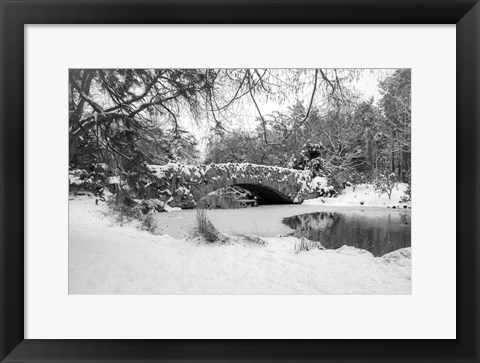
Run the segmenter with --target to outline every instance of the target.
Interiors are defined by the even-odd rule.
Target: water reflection
[[[411,216],[409,212],[385,211],[374,210],[370,211],[363,210],[361,211],[339,212],[319,212],[299,215],[282,219],[284,223],[295,230],[300,234],[311,240],[320,241],[325,248],[334,249],[347,245],[368,250],[375,256],[380,256],[400,248],[411,246]]]

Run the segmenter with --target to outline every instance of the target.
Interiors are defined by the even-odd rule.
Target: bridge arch
[[[158,198],[165,201],[171,206],[192,207],[203,197],[214,191],[227,186],[238,186],[252,193],[262,199],[262,204],[300,203],[305,199],[315,197],[315,187],[311,184],[312,177],[310,172],[272,166],[249,164],[234,164],[186,165],[175,163],[171,163],[163,166],[150,165],[149,167],[152,172],[152,180],[146,184],[146,191],[149,198]]]
[[[248,191],[254,195],[258,197],[260,204],[289,204],[293,202],[288,196],[277,190],[265,185],[257,184],[233,184],[244,189]]]

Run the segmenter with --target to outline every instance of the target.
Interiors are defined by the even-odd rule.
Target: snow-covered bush
[[[73,168],[69,168],[69,191],[75,193],[82,191],[87,191],[103,198],[103,190],[110,186],[111,174],[109,173],[105,164],[97,163],[99,164],[92,164],[84,169]]]
[[[375,179],[374,184],[374,188],[376,192],[380,195],[384,194],[385,192],[388,196],[390,200],[391,199],[391,195],[394,188],[398,188],[398,182],[395,173],[392,173],[387,176],[381,174]]]
[[[146,200],[143,200],[140,202],[141,206],[141,213],[146,214],[158,212],[163,212],[165,209],[165,205],[166,203],[158,199],[150,199]]]
[[[155,218],[150,214],[143,219],[141,228],[143,229],[141,230],[145,230],[151,233],[153,233],[156,228],[156,225]]]
[[[290,164],[292,168],[300,170],[310,170],[314,176],[325,176],[325,168],[323,160],[321,157],[322,147],[320,144],[314,143],[306,143],[301,150],[299,155],[295,156]]]
[[[135,201],[131,196],[131,192],[123,190],[121,190],[108,200],[108,205],[111,210],[117,215],[117,222],[120,224],[137,219],[141,219],[141,204]]]
[[[69,171],[69,188],[70,192],[77,192],[81,190],[89,191],[93,189],[94,181],[93,179],[87,171],[83,169],[74,169]]]
[[[314,178],[313,178],[311,182],[310,181],[310,186],[313,190],[318,191],[321,189],[319,188],[323,188],[328,186],[328,182],[327,178],[318,176]]]
[[[338,195],[338,194],[333,186],[327,186],[329,187],[324,187],[320,188],[319,192],[319,196],[324,197],[337,197]]]
[[[329,185],[328,186],[328,182],[327,178],[318,176],[314,178],[313,178],[311,182],[310,183],[310,189],[315,192],[318,193],[317,196],[323,196],[334,197],[338,195],[338,194],[333,186]]]

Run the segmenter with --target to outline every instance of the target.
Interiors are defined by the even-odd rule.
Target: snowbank
[[[404,183],[399,183],[397,188],[394,188],[392,192],[391,199],[388,198],[387,194],[378,195],[371,184],[360,184],[355,187],[346,187],[342,194],[340,194],[335,198],[322,197],[306,200],[301,204],[306,205],[318,205],[341,206],[368,206],[398,208],[411,207],[411,202],[405,203],[400,203],[401,198],[405,195],[408,184]]]
[[[135,224],[121,227],[115,224],[109,217],[105,205],[96,206],[94,200],[85,197],[69,201],[69,294],[411,294],[411,266],[410,249],[400,252],[396,251],[384,257],[375,258],[368,252],[345,246],[337,250],[316,250],[294,253],[294,244],[299,241],[293,237],[275,238],[265,238],[265,245],[243,242],[219,245],[184,239],[176,239],[167,235],[155,235],[137,229]]]

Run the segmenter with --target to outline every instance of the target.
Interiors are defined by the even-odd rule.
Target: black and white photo
[[[69,213],[68,270],[69,294],[211,294],[408,295],[412,293],[412,258],[411,225],[412,200],[411,149],[411,69],[279,68],[133,69],[89,69],[69,69],[68,79],[69,155]]]

